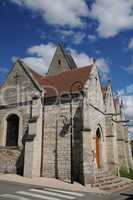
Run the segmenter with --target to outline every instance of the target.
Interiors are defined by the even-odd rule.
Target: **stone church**
[[[130,143],[128,139],[128,130],[124,123],[125,122],[124,109],[123,105],[119,98],[113,96],[111,81],[106,87],[101,85],[98,69],[95,62],[90,65],[78,68],[71,55],[59,44],[54,55],[46,75],[40,75],[29,67],[21,60],[17,60],[0,89],[0,172],[7,173],[15,173],[20,174],[26,177],[32,177],[37,176],[55,178],[69,182],[77,181],[83,184],[92,183],[95,179],[95,175],[98,170],[105,170],[109,171],[113,174],[117,174],[122,167],[128,170],[133,167]]]

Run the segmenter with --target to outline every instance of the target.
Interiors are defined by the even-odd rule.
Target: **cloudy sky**
[[[71,52],[78,66],[81,67],[86,65],[92,62],[92,58],[96,58],[101,75],[102,81],[105,83],[112,78],[114,91],[119,93],[124,100],[126,108],[126,114],[128,118],[133,119],[133,0],[64,0],[0,0],[0,81],[2,83],[16,58],[22,58],[27,63],[40,73],[46,73],[58,42],[62,42],[67,49]]]

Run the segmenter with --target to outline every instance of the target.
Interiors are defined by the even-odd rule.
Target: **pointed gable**
[[[106,109],[106,110],[108,113],[115,112],[115,107],[113,93],[112,87],[112,83],[113,82],[109,81],[108,85],[104,87],[102,87],[102,92],[105,105]]]
[[[28,101],[30,98],[31,100],[31,94],[34,93],[32,92],[40,94],[42,89],[41,87],[37,81],[37,74],[40,80],[41,79],[41,75],[38,75],[35,71],[33,76],[33,71],[31,71],[28,67],[23,61],[19,60],[17,60],[13,67],[11,69],[5,81],[1,87],[1,92],[0,90],[1,96],[0,101],[0,105],[8,105],[16,103]]]
[[[73,59],[70,53],[66,52],[62,45],[60,44],[59,44],[54,55],[48,71],[48,74],[46,75],[56,75],[62,73],[62,72],[71,70],[77,68],[76,64]]]

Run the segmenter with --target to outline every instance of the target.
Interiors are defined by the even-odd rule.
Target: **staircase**
[[[108,192],[119,192],[125,190],[129,190],[127,189],[133,188],[133,181],[130,181],[132,180],[126,178],[120,177],[114,175],[110,175],[112,174],[106,171],[100,170],[99,169],[96,173],[96,183],[92,185],[94,186],[92,187],[98,187],[102,190],[104,190]]]

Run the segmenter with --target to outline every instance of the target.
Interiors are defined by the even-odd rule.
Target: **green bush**
[[[121,168],[120,171],[120,175],[121,177],[125,177],[133,180],[133,169],[129,169],[129,172],[127,169],[123,168]]]

